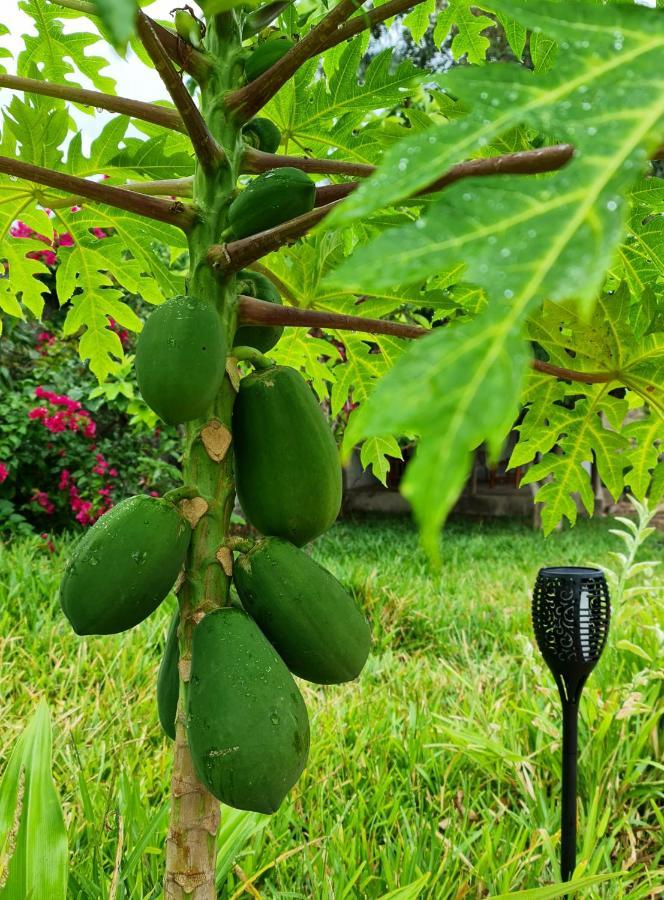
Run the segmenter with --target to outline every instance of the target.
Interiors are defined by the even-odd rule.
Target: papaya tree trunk
[[[195,489],[196,497],[183,501],[183,508],[195,528],[179,595],[180,613],[180,685],[171,791],[171,805],[164,890],[166,900],[214,900],[217,896],[215,884],[216,843],[220,817],[219,803],[197,779],[188,746],[184,715],[191,662],[192,628],[211,610],[228,604],[232,558],[226,543],[235,494],[231,446],[231,416],[236,387],[233,369],[227,364],[228,375],[211,409],[204,418],[188,424],[183,463],[183,481]],[[212,64],[206,81],[200,85],[199,106],[211,133],[225,153],[216,168],[196,166],[192,199],[200,215],[189,235],[190,266],[188,293],[202,301],[212,299],[220,312],[230,348],[235,329],[237,300],[233,277],[222,283],[213,274],[205,256],[226,225],[226,213],[236,185],[242,146],[240,129],[225,113],[222,96],[239,85],[242,71],[239,55],[242,40],[233,12],[218,15],[209,22],[205,48]]]

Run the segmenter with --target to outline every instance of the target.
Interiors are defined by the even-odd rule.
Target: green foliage
[[[62,900],[66,897],[68,870],[67,835],[60,802],[51,773],[51,724],[47,704],[42,700],[23,733],[15,745],[0,782],[0,899],[5,900],[17,900],[29,897]]]

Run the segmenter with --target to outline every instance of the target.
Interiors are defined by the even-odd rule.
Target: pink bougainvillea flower
[[[35,490],[33,497],[33,501],[37,503],[41,507],[42,507],[47,515],[51,515],[55,512],[55,507],[46,492]]]
[[[85,437],[92,438],[96,435],[96,424],[92,419],[89,411],[83,409],[81,403],[65,395],[61,395],[47,390],[42,386],[38,386],[35,390],[35,396],[46,401],[56,408],[54,413],[42,406],[36,407],[28,412],[28,418],[32,420],[40,420],[47,429],[53,433],[61,433],[67,430],[74,432],[82,431]]]
[[[9,471],[5,463],[0,462],[0,484],[6,481],[9,475]]]

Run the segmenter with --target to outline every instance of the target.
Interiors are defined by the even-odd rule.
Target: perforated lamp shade
[[[553,567],[540,569],[533,594],[532,615],[535,636],[541,652],[556,681],[563,706],[563,757],[562,780],[561,855],[561,871],[563,880],[569,880],[575,867],[576,820],[577,732],[578,704],[584,684],[600,657],[607,639],[610,617],[610,607],[608,589],[603,573],[599,569],[578,567]]]

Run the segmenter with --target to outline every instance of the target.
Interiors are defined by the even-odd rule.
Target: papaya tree
[[[201,0],[199,12],[183,6],[168,22],[156,21],[133,0],[21,0],[17,7],[33,21],[19,48],[1,50],[0,87],[12,93],[3,110],[0,189],[3,274],[0,306],[9,317],[41,316],[47,267],[34,252],[44,244],[12,234],[18,219],[39,234],[69,231],[73,245],[59,248],[55,290],[66,311],[65,333],[80,335],[80,353],[101,381],[113,377],[124,356],[110,319],[138,332],[143,326],[128,298],[139,296],[155,306],[139,338],[135,367],[144,399],[164,421],[183,426],[182,486],[163,498],[131,497],[103,516],[75,548],[60,591],[63,609],[78,634],[109,634],[138,625],[176,584],[179,603],[159,675],[159,715],[175,746],[164,895],[213,898],[219,801],[268,813],[277,807],[306,764],[309,736],[306,710],[290,673],[326,685],[356,678],[368,654],[369,634],[364,618],[344,589],[300,549],[335,521],[341,498],[340,459],[319,401],[336,417],[350,412],[344,438],[346,454],[359,443],[362,463],[382,481],[403,436],[418,441],[403,483],[429,555],[436,557],[439,531],[470,471],[472,453],[483,443],[495,458],[513,427],[519,436],[510,465],[528,467],[521,483],[538,482],[544,529],[594,507],[591,461],[611,495],[661,496],[664,318],[664,188],[652,163],[664,155],[664,18],[659,10],[623,3],[484,0],[480,9],[464,0],[398,0],[252,4],[223,0]],[[397,17],[416,43],[426,35],[461,63],[443,71],[420,69],[388,50],[367,53],[371,31]],[[117,95],[104,58],[90,50],[101,39],[159,73],[166,98],[157,103]],[[248,520],[264,537],[254,543],[228,534],[236,492]],[[76,121],[96,110],[108,112],[88,149]],[[512,61],[485,65],[491,31],[509,44]],[[170,263],[185,252],[186,275]],[[231,605],[232,577],[243,608]]]

